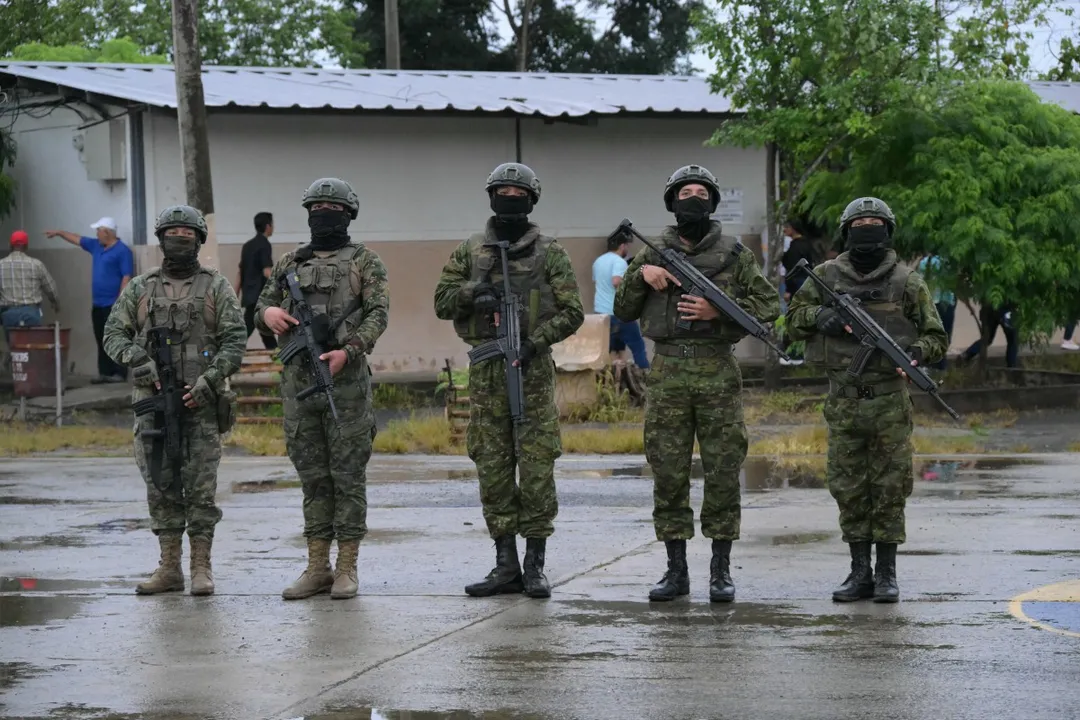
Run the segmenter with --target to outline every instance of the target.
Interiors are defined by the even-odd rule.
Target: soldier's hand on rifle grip
[[[682,295],[682,300],[677,304],[677,308],[680,315],[681,319],[689,321],[710,321],[720,316],[719,310],[717,310],[703,298],[690,295]]]
[[[319,359],[328,362],[330,371],[332,376],[336,375],[344,366],[347,359],[347,355],[344,350],[333,350],[319,355]]]
[[[215,401],[215,394],[204,377],[200,376],[196,381],[195,386],[185,385],[185,389],[189,391],[182,398],[187,408],[192,409],[209,406]]]
[[[923,351],[921,347],[916,346],[909,349],[908,352],[912,358],[912,366],[919,366],[923,359]],[[897,371],[903,378],[908,379],[907,374],[901,369],[897,367]]]
[[[137,387],[155,387],[160,390],[160,382],[155,363],[149,359],[147,361],[132,368],[132,378],[133,384]]]
[[[264,312],[263,319],[267,326],[277,335],[282,335],[289,329],[290,325],[298,325],[299,321],[294,318],[281,308],[277,307],[268,307]]]
[[[852,333],[852,328],[844,323],[838,312],[830,307],[823,306],[819,311],[815,321],[818,329],[822,334],[835,337],[842,337],[846,333]]]
[[[681,284],[669,271],[662,267],[647,264],[642,266],[641,271],[642,276],[646,283],[656,290],[661,291],[665,290],[668,286],[669,281],[675,285],[681,287]]]
[[[518,359],[514,361],[513,366],[521,368],[524,373],[529,363],[536,355],[536,348],[534,344],[531,340],[527,339],[521,342],[521,347]]]

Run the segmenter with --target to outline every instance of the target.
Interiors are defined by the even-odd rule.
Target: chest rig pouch
[[[152,272],[147,283],[147,304],[144,318],[140,318],[141,329],[152,327],[164,327],[168,329],[173,364],[184,384],[193,386],[198,379],[210,366],[216,354],[216,314],[206,301],[214,279],[214,273],[202,268],[194,276],[182,280],[165,278],[159,271]],[[219,433],[226,433],[234,426],[236,414],[236,396],[227,379],[214,388],[217,397],[215,410]],[[142,344],[145,350],[145,332]]]
[[[357,244],[349,243],[330,254],[321,256],[311,252],[298,252],[295,258],[298,285],[313,314],[313,329],[317,340],[329,350],[343,347],[344,334],[347,330],[344,325],[345,318],[359,307],[357,300],[359,293],[353,294],[350,277],[352,262],[362,247]],[[294,304],[287,294],[284,303],[286,311],[292,313]],[[291,339],[291,331],[285,334],[283,345]]]
[[[684,289],[670,283],[668,289],[662,292],[650,291],[646,299],[641,319],[642,334],[651,339],[714,337],[716,333],[715,322],[724,322],[728,319],[723,314],[715,321],[682,321],[677,305],[681,302]],[[720,289],[734,299],[740,297],[733,283],[734,267],[745,247],[734,237],[722,235],[711,250],[693,254],[684,253],[684,258]],[[669,247],[678,248],[678,238],[676,233],[666,230],[662,238]]]

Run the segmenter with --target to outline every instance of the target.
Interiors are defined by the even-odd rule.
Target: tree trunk
[[[398,0],[385,0],[384,11],[385,37],[385,69],[400,69],[401,65],[400,56],[400,38],[398,8]]]
[[[526,72],[528,67],[528,43],[530,19],[531,11],[535,0],[525,0],[522,4],[522,13],[518,40],[516,68],[518,72]]]
[[[201,57],[198,36],[198,0],[173,0],[172,7],[174,50],[174,62],[180,147],[187,203],[203,212],[209,229],[208,237],[200,253],[200,264],[217,269],[219,265],[214,217],[214,207],[206,111],[201,72]]]
[[[777,183],[776,171],[777,167],[777,146],[771,142],[766,144],[766,212],[767,234],[767,256],[765,260],[764,273],[774,287],[779,287],[779,266],[781,242],[776,215]],[[782,373],[779,358],[771,349],[766,348],[764,383],[765,389],[771,391],[780,389]]]

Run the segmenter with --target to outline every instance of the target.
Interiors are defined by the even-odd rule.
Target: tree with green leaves
[[[142,53],[140,47],[128,37],[104,41],[100,47],[92,48],[75,45],[54,46],[41,43],[32,43],[16,46],[7,59],[21,61],[101,62],[106,63],[149,64],[165,64],[169,60],[163,55],[146,55]]]
[[[1073,319],[1080,305],[1080,275],[1076,272],[1080,251],[1080,117],[1040,98],[1023,83],[988,79],[949,87],[936,108],[899,108],[882,118],[878,132],[854,144],[843,172],[821,172],[810,179],[806,187],[806,206],[816,218],[833,224],[850,198],[871,195],[887,200],[897,217],[896,247],[902,258],[933,254],[941,259],[942,267],[933,279],[941,288],[955,291],[960,299],[998,307],[1015,302],[1014,323],[1026,339],[1040,339]],[[982,363],[989,340],[984,336]]]
[[[351,7],[323,0],[204,0],[199,3],[199,35],[203,63],[211,65],[264,66],[315,66],[318,57],[324,54],[346,66],[358,67],[365,48],[353,37],[352,25],[354,13]],[[126,37],[133,41],[142,55],[172,57],[171,4],[169,0],[149,0],[136,4],[120,0],[11,0],[0,8],[0,26],[6,30],[0,44],[4,56],[9,55],[17,46],[38,43],[50,46],[74,46],[99,49],[109,40]]]

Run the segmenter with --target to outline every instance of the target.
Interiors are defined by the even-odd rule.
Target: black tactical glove
[[[498,309],[498,300],[495,287],[491,283],[485,282],[481,282],[474,286],[472,295],[474,309],[479,312],[492,312]]]
[[[531,340],[525,339],[521,344],[521,349],[519,355],[519,365],[523,372],[525,372],[530,361],[536,356],[537,352],[535,345]]]
[[[912,358],[917,366],[922,366],[923,364],[924,355],[922,347],[918,346],[914,346],[908,349],[908,353]]]
[[[816,324],[819,331],[825,335],[835,337],[842,337],[846,335],[845,323],[837,311],[829,307],[822,307],[818,313],[816,319]]]

